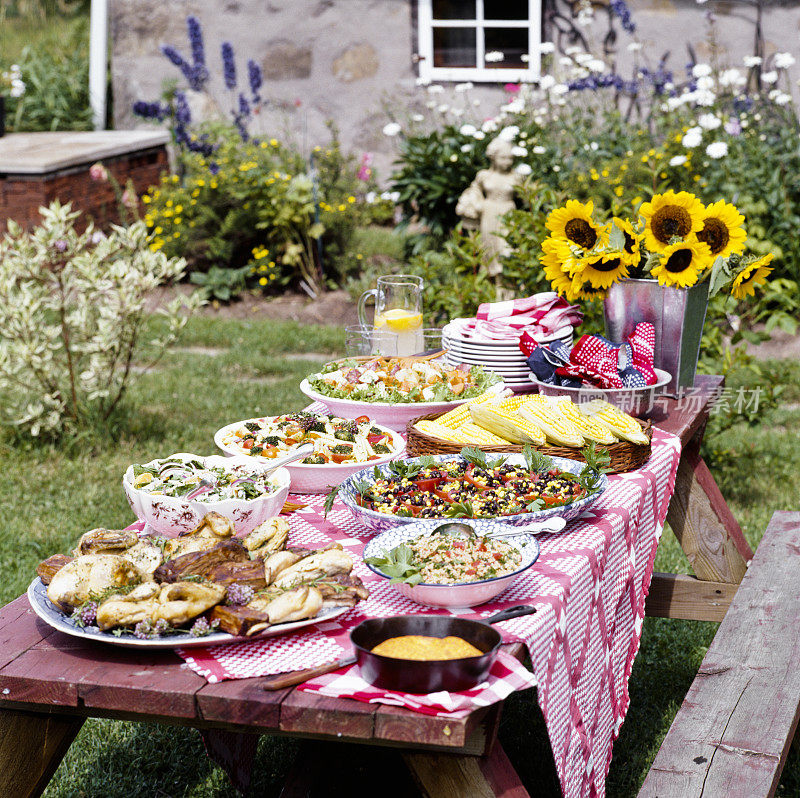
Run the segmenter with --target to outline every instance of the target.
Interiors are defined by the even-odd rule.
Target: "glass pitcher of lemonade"
[[[424,346],[422,319],[422,278],[414,275],[394,275],[377,278],[377,288],[368,290],[361,295],[358,306],[359,323],[366,325],[366,305],[369,298],[374,297],[375,305],[374,324],[375,330],[385,329],[397,335],[397,355],[403,357],[423,352]]]

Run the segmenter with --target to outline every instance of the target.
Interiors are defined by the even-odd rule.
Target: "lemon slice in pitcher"
[[[376,315],[374,325],[377,328],[388,327],[389,330],[395,332],[403,332],[415,330],[422,326],[422,314],[400,308],[384,311],[386,312]]]

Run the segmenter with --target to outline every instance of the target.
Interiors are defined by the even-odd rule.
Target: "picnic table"
[[[503,795],[518,798],[528,795],[496,737],[503,703],[478,708],[459,718],[424,715],[397,707],[315,695],[292,688],[267,693],[258,678],[209,683],[170,651],[149,652],[99,645],[62,635],[37,619],[23,595],[0,610],[0,794],[14,796],[40,795],[87,716],[187,725],[203,731],[230,732],[228,773],[241,785],[254,747],[244,750],[245,734],[287,735],[324,741],[346,741],[399,748],[414,777],[428,795]],[[663,400],[652,412],[654,425],[680,438],[682,453],[667,517],[697,575],[654,574],[645,610],[650,615],[720,621],[753,554],[698,452],[712,402],[722,388],[722,377],[698,376],[692,401]],[[524,645],[511,642],[504,649],[519,659],[524,656]],[[288,784],[285,795],[294,794]]]

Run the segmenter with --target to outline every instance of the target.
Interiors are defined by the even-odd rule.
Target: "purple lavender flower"
[[[624,0],[610,0],[610,6],[613,12],[617,15],[624,30],[629,33],[634,33],[636,29],[636,25],[632,20],[631,13],[629,8]]]
[[[146,619],[141,621],[135,625],[133,633],[137,639],[151,639],[154,635],[153,627],[150,619]]]
[[[175,91],[175,119],[177,124],[181,126],[188,126],[191,122],[191,112],[189,107],[187,98],[185,93],[181,91]]]
[[[232,45],[228,42],[223,42],[221,46],[221,55],[223,64],[224,76],[224,81],[227,88],[232,90],[236,87],[237,83],[235,61],[234,51]]]
[[[239,114],[245,117],[249,117],[251,113],[251,108],[249,103],[245,97],[241,92],[238,97],[239,103]]]
[[[167,116],[169,109],[163,104],[159,102],[154,102],[150,103],[143,101],[136,101],[133,105],[133,113],[143,118],[156,120],[160,122]]]
[[[63,239],[59,239],[54,242],[54,247],[60,252],[65,252],[68,246],[67,242]]]
[[[162,53],[167,57],[170,62],[181,70],[185,75],[187,70],[191,70],[191,65],[187,63],[174,47],[170,45],[165,45],[161,47]]]
[[[263,74],[261,68],[252,59],[247,61],[249,86],[251,91],[253,103],[257,105],[260,101],[260,89],[263,84]]]
[[[200,66],[205,67],[205,62],[204,45],[202,36],[202,32],[199,20],[195,16],[191,15],[186,18],[188,35],[190,43],[194,65],[196,67]]]
[[[96,621],[97,606],[97,602],[89,602],[79,608],[75,609],[70,618],[79,626],[82,627],[94,625]]]
[[[217,175],[219,173],[220,169],[219,165],[215,161],[211,161],[208,165],[209,172],[213,175]]]
[[[244,605],[249,603],[254,597],[254,590],[250,585],[234,583],[228,586],[226,596],[226,604],[231,605]]]
[[[737,117],[732,116],[724,125],[724,129],[727,134],[734,137],[741,135],[742,131],[742,127],[740,122]]]

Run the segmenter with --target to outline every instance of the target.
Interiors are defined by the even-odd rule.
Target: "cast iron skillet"
[[[500,633],[488,625],[534,613],[536,608],[528,605],[521,605],[498,612],[484,622],[442,615],[408,615],[369,619],[356,626],[350,634],[362,676],[366,681],[382,688],[407,693],[430,693],[440,691],[460,691],[469,689],[485,680],[495,660],[502,641]],[[477,656],[449,660],[423,661],[397,659],[372,653],[372,649],[385,640],[404,635],[423,635],[435,637],[458,636],[485,653]]]

